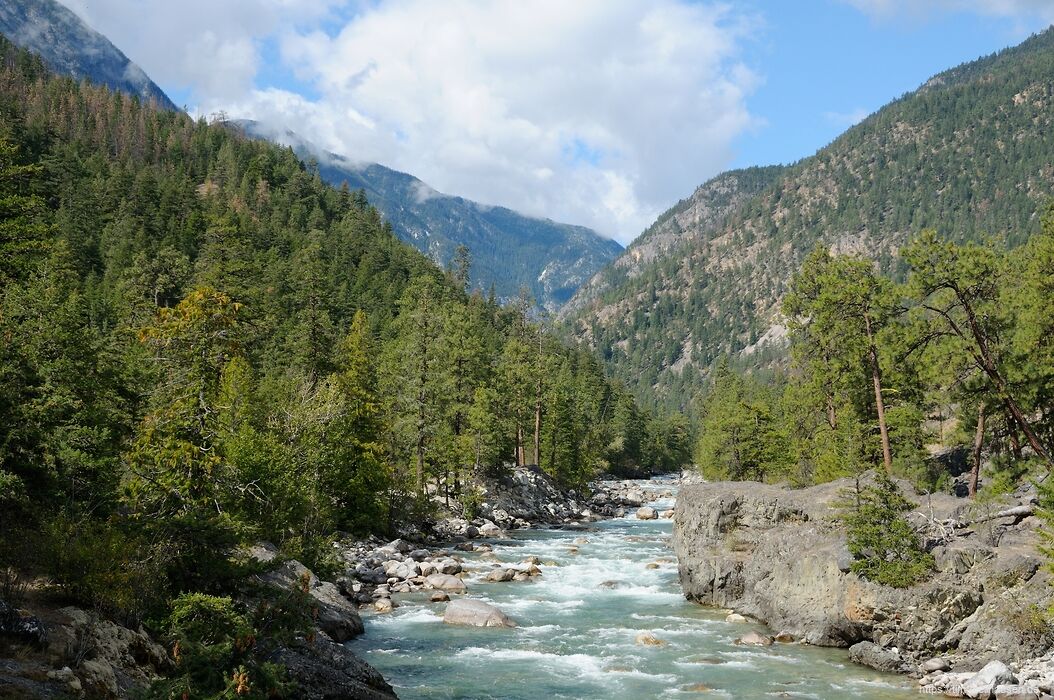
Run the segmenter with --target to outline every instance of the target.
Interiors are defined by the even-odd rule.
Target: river
[[[469,594],[498,606],[518,623],[517,629],[458,628],[441,622],[445,603],[428,603],[428,593],[402,594],[393,613],[365,615],[366,633],[350,644],[352,648],[382,673],[403,700],[426,698],[574,699],[727,697],[736,698],[860,698],[870,700],[919,697],[911,681],[894,675],[877,673],[849,662],[845,651],[790,644],[756,647],[736,646],[734,640],[757,625],[724,622],[725,614],[685,601],[678,580],[676,562],[669,544],[671,520],[638,521],[631,515],[594,523],[585,531],[546,529],[519,531],[493,543],[493,554],[465,553]],[[532,554],[541,558],[543,574],[526,582],[489,583],[478,580],[496,562],[519,563]],[[640,645],[635,638],[646,631],[665,643],[661,646]],[[669,481],[641,482],[644,489],[670,489]],[[670,499],[650,504],[661,510],[674,507]]]

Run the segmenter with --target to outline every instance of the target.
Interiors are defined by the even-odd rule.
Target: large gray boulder
[[[865,641],[853,645],[849,650],[849,657],[851,661],[878,670],[888,672],[895,672],[901,668],[903,661],[899,653],[890,649],[884,648],[872,642]]]
[[[287,590],[296,585],[307,584],[307,591],[317,605],[316,625],[336,642],[344,642],[364,632],[364,626],[355,605],[341,594],[336,585],[319,579],[299,561],[290,560],[275,569],[260,576],[261,582],[279,589]]]
[[[998,660],[987,663],[979,672],[962,683],[962,690],[966,697],[973,698],[981,698],[988,700],[994,692],[997,686],[1016,684],[1017,679],[1007,666]]]
[[[836,505],[855,482],[844,480],[798,491],[754,482],[717,482],[684,486],[677,500],[673,538],[682,586],[687,597],[703,604],[734,609],[809,644],[845,647],[868,641],[888,649],[896,646],[906,666],[915,666],[937,655],[948,657],[956,669],[976,670],[993,657],[1015,662],[1042,655],[1052,643],[1049,635],[1034,633],[1020,621],[1028,618],[1028,610],[1047,609],[1051,598],[1048,573],[1042,566],[1036,518],[989,519],[974,527],[963,527],[962,522],[985,515],[967,500],[936,494],[924,498],[908,493],[909,498],[925,506],[906,516],[921,529],[934,522],[945,524],[932,551],[939,567],[930,580],[908,589],[895,589],[866,581],[850,571],[844,529]]]
[[[437,573],[429,576],[425,579],[425,586],[429,588],[439,590],[456,593],[466,593],[467,587],[463,580],[455,576],[441,573]]]
[[[297,697],[306,700],[396,700],[396,694],[380,673],[344,646],[320,637],[311,643],[303,642],[276,651],[275,661],[286,667],[290,679],[297,684]]]
[[[658,514],[656,510],[649,506],[639,508],[636,512],[636,518],[639,520],[653,520],[658,518]]]
[[[469,599],[459,599],[448,603],[444,616],[443,621],[448,624],[482,627],[502,627],[513,628],[517,626],[515,622],[496,607],[479,600]]]

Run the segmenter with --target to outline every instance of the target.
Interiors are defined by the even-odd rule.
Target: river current
[[[678,581],[676,561],[669,543],[673,523],[667,519],[640,521],[632,515],[596,522],[583,531],[548,529],[518,531],[493,542],[492,554],[464,553],[469,596],[495,604],[519,624],[515,629],[454,627],[441,622],[446,603],[429,603],[427,593],[397,595],[395,612],[365,615],[366,633],[350,644],[353,649],[381,672],[403,700],[423,698],[508,699],[585,698],[860,698],[870,700],[919,697],[908,679],[875,672],[848,662],[846,652],[788,643],[762,647],[736,646],[735,640],[758,625],[725,622],[725,613],[685,601]],[[519,563],[532,554],[541,558],[542,575],[525,582],[490,583],[480,580],[495,563]],[[636,636],[646,631],[664,643],[658,646],[638,644]],[[642,482],[643,488],[668,490],[671,481]],[[674,507],[671,499],[649,504],[661,510]]]

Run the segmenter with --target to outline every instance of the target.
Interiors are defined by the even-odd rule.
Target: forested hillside
[[[512,300],[524,289],[528,290],[540,308],[553,313],[583,284],[622,250],[621,245],[588,228],[525,215],[502,206],[492,206],[438,192],[414,176],[374,163],[357,163],[346,157],[326,152],[294,133],[275,134],[264,125],[246,120],[233,122],[250,134],[293,146],[302,159],[316,161],[322,178],[337,188],[346,182],[353,190],[362,189],[373,206],[379,210],[399,238],[417,248],[442,267],[448,267],[458,254],[458,247],[468,247],[473,259],[470,282],[472,288],[488,291],[492,288],[499,299]]]
[[[226,590],[231,545],[266,537],[313,566],[325,566],[326,539],[335,531],[386,532],[428,510],[427,492],[473,500],[472,476],[534,461],[567,486],[582,484],[601,470],[676,467],[665,431],[682,427],[650,420],[587,353],[565,349],[527,317],[528,302],[507,309],[465,288],[471,262],[466,256],[448,273],[396,238],[363,194],[331,188],[287,150],[101,88],[50,75],[39,60],[0,39],[0,476],[0,568],[7,586],[21,572],[42,573],[66,596],[135,620],[165,613],[170,598],[181,592]]]
[[[716,227],[707,219],[682,232],[685,244],[638,267],[631,276],[604,271],[598,301],[575,308],[568,321],[572,333],[603,353],[614,373],[650,403],[686,407],[704,383],[715,359],[725,354],[744,366],[761,366],[786,353],[781,343],[786,331],[778,307],[794,272],[818,242],[838,252],[862,253],[878,261],[884,271],[901,276],[904,266],[896,254],[900,245],[924,228],[933,228],[955,241],[978,241],[990,234],[1013,247],[1039,231],[1039,212],[1054,189],[1054,31],[1049,30],[1012,49],[945,72],[871,116],[813,156],[775,173],[779,177],[755,196],[744,200]],[[616,265],[632,256],[637,246],[631,246]]]

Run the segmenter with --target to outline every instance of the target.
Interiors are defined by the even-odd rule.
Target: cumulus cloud
[[[330,17],[339,1],[333,0],[61,0],[91,26],[104,34],[134,61],[142,66],[155,82],[169,87],[188,88],[197,99],[208,101],[222,95],[242,97],[254,87],[253,81],[260,67],[260,42],[269,35],[301,26],[312,26]]]
[[[758,19],[729,5],[681,0],[489,0],[386,0],[341,7],[316,0],[73,0],[71,6],[123,48],[162,85],[191,85],[200,109],[276,123],[334,152],[411,172],[439,190],[549,218],[583,224],[626,242],[648,225],[658,213],[731,162],[733,140],[756,124],[745,103],[759,80],[740,59],[740,46],[758,30]],[[278,60],[307,90],[267,82],[269,66],[261,66],[263,41],[278,45]]]
[[[857,108],[847,112],[827,111],[823,113],[823,118],[832,125],[841,128],[847,128],[855,125],[867,117],[872,112],[864,108]]]

